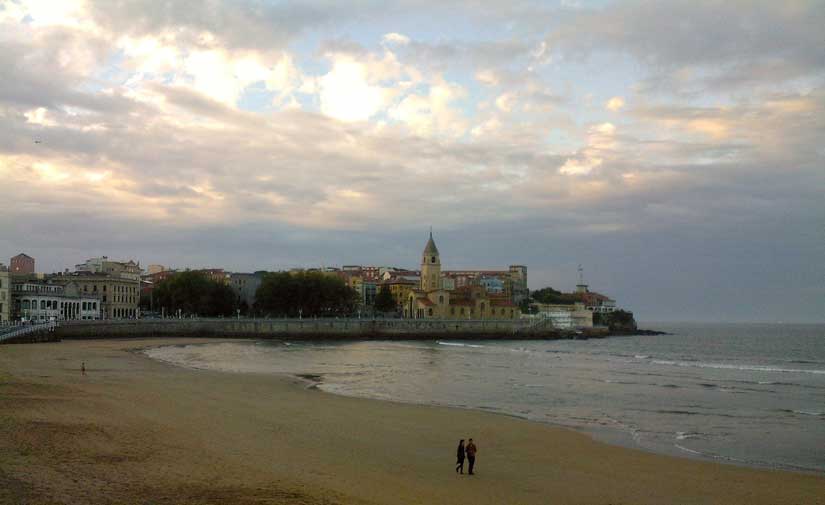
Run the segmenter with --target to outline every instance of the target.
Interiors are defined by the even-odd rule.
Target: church
[[[424,319],[464,319],[477,320],[514,319],[520,317],[520,310],[508,297],[489,294],[484,286],[474,285],[452,290],[444,289],[439,252],[431,233],[422,255],[419,288],[411,290],[404,305],[403,313],[405,318]]]

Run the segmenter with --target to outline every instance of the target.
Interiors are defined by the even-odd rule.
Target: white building
[[[593,313],[585,307],[584,303],[575,303],[571,305],[559,304],[543,304],[539,303],[531,305],[537,308],[537,316],[549,319],[554,327],[562,329],[585,328],[593,327]]]
[[[15,316],[22,320],[31,321],[88,320],[101,319],[101,303],[97,297],[82,293],[76,284],[70,284],[66,286],[51,284],[31,282],[14,283],[12,291]]]

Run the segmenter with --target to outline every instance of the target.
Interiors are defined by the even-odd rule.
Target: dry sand
[[[309,389],[299,380],[276,376],[236,374],[184,369],[154,361],[127,349],[196,339],[76,341],[48,344],[0,346],[0,504],[272,504],[276,503],[483,504],[825,504],[825,476],[758,470],[663,456],[603,444],[577,432],[488,413],[340,397]],[[456,440],[473,436],[479,445],[477,476],[456,475],[453,470]],[[86,361],[87,376],[80,376],[80,361]]]

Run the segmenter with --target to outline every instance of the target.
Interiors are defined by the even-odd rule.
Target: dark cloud
[[[626,53],[648,66],[651,76],[647,86],[672,92],[686,89],[697,91],[725,85],[774,84],[806,76],[822,76],[825,69],[825,46],[822,42],[822,28],[825,24],[825,4],[818,0],[781,2],[744,0],[727,2],[682,0],[664,2],[646,0],[613,4],[601,9],[581,10],[574,14],[558,29],[551,32],[546,39],[552,49],[571,59],[586,57],[595,52]],[[704,84],[697,89],[697,81]]]
[[[306,30],[320,27],[332,21],[340,21],[350,16],[352,10],[340,2],[330,1],[299,2],[295,1],[273,2],[250,1],[224,2],[220,1],[174,0],[153,1],[141,0],[108,0],[100,2],[91,2],[92,14],[96,22],[111,29],[117,33],[139,36],[167,32],[186,38],[188,42],[208,44],[202,35],[207,32],[220,39],[223,45],[234,48],[282,49],[296,37]]]

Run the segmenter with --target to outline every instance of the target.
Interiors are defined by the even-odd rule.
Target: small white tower
[[[578,264],[578,270],[579,282],[576,287],[576,292],[580,294],[587,293],[588,291],[588,285],[584,283],[583,272],[582,264]]]

